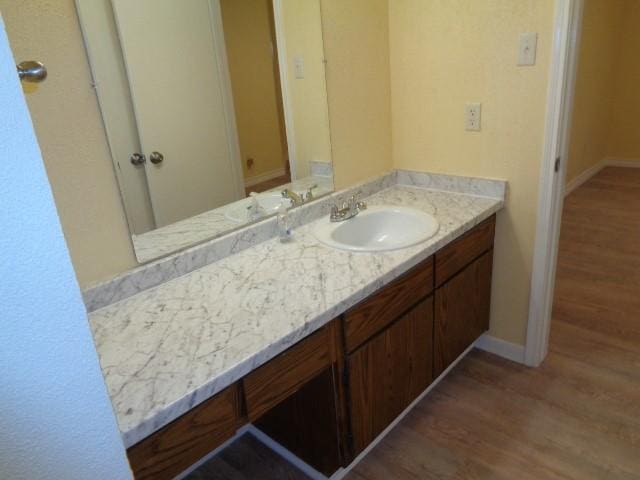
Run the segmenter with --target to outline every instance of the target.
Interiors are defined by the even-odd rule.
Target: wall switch
[[[536,61],[536,57],[537,43],[538,33],[524,33],[520,35],[518,59],[518,66],[530,66],[535,65]]]
[[[304,79],[305,77],[304,66],[304,58],[300,55],[296,55],[293,60],[294,64],[295,78],[298,79]]]
[[[465,130],[470,131],[481,131],[481,103],[470,103],[465,106]]]

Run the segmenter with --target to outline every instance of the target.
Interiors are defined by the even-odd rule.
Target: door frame
[[[540,176],[536,231],[531,282],[531,288],[525,352],[525,365],[536,367],[540,365],[548,353],[549,336],[554,294],[556,268],[566,173],[566,166],[570,140],[572,114],[575,94],[575,85],[581,35],[584,0],[556,0],[555,21],[553,35],[552,57],[546,115],[544,150]],[[555,167],[557,161],[559,166],[557,172]]]
[[[276,47],[278,54],[278,66],[280,74],[281,94],[282,94],[285,129],[287,141],[291,181],[298,179],[297,172],[294,119],[291,96],[289,90],[289,83],[288,60],[284,29],[282,0],[272,0],[276,42]]]
[[[237,193],[237,199],[242,199],[246,197],[244,179],[244,175],[242,169],[242,162],[233,97],[232,85],[227,55],[227,50],[225,41],[220,0],[209,0],[212,30],[217,55],[218,71],[221,77],[221,83],[223,87],[222,94],[226,124],[228,143],[230,154],[231,168]]]

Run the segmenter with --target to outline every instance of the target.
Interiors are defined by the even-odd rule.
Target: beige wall
[[[521,344],[525,342],[537,208],[539,169],[542,155],[546,102],[554,12],[554,0],[523,1],[503,0],[390,0],[391,83],[394,167],[443,173],[508,179],[509,191],[505,210],[499,214],[496,235],[491,323],[491,334],[505,340]],[[517,67],[517,50],[519,35],[524,32],[539,32],[537,64],[532,67]],[[482,132],[464,131],[464,105],[469,102],[483,102]]]
[[[0,0],[0,10],[4,17],[12,49],[16,58],[41,60],[48,66],[49,77],[43,84],[25,89],[26,96],[76,273],[81,286],[110,277],[136,266],[124,213],[95,95],[91,87],[91,79],[73,0]]]
[[[280,87],[276,82],[276,72],[277,66],[273,40],[271,0],[220,0],[229,68],[232,87],[243,172],[246,179],[285,168],[287,157],[283,135],[284,130],[279,113],[282,103]],[[247,158],[253,158],[255,163],[250,170],[247,165]]]
[[[77,276],[82,288],[107,279],[137,266],[95,96],[91,86],[90,73],[73,0],[0,0],[0,10],[4,15],[13,50],[17,58],[42,60],[48,65],[50,74],[46,82],[27,92],[27,98]],[[338,188],[391,169],[391,157],[388,30],[387,0],[322,0],[323,20],[325,24],[325,53],[332,65],[326,75],[330,100],[330,119],[336,134],[332,139]]]
[[[295,173],[297,178],[303,178],[310,175],[310,161],[331,163],[331,150],[327,92],[324,57],[322,24],[320,4],[320,0],[283,0],[281,13],[287,64],[288,92],[293,122],[293,138],[288,139],[295,146]],[[294,60],[298,57],[304,60],[304,79],[296,78]]]
[[[640,57],[637,52],[640,47],[640,34],[636,28],[640,19],[640,3],[636,0],[586,0],[578,65],[567,174],[568,183],[603,160],[610,158],[640,161],[640,136],[635,116],[640,106]]]
[[[388,5],[387,0],[321,0],[325,50],[327,61],[327,82],[335,187],[341,188],[391,169],[391,122]]]
[[[615,95],[616,68],[620,51],[621,29],[624,11],[624,1],[612,0],[586,0],[584,12],[580,51],[576,81],[570,145],[567,166],[567,182],[571,181],[609,155],[608,140],[613,117],[612,108]]]
[[[612,108],[612,120],[608,142],[608,157],[640,161],[640,129],[637,117],[640,110],[640,42],[640,0],[625,0],[623,8],[620,44],[614,91],[615,95]]]

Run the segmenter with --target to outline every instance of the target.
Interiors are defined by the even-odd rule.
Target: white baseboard
[[[284,167],[274,170],[258,175],[246,178],[245,177],[244,183],[245,187],[250,187],[269,180],[280,177],[285,175],[286,171]]]
[[[251,424],[248,427],[248,432],[251,434],[270,449],[275,452],[314,480],[327,480],[327,477],[302,460],[279,443]]]
[[[605,158],[599,162],[583,172],[565,185],[564,195],[566,196],[585,183],[599,172],[606,167],[640,168],[640,159],[607,158]]]
[[[604,161],[604,166],[610,166],[630,168],[640,168],[640,159],[619,158],[615,158],[606,158]]]
[[[184,471],[177,475],[173,480],[181,480],[190,474],[202,465],[211,459],[215,456],[220,452],[225,449],[249,431],[252,426],[250,425],[245,425],[236,431],[235,435],[229,439],[212,451],[203,457]]]
[[[601,160],[601,161],[584,171],[565,185],[564,196],[567,196],[575,190],[581,186],[594,176],[601,170],[606,166],[605,160]]]
[[[525,363],[525,350],[524,346],[508,342],[492,336],[485,334],[476,341],[476,347],[481,350],[491,353],[512,361],[523,364]]]

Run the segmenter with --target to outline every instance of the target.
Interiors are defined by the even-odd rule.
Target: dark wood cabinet
[[[136,479],[149,479],[158,480],[171,479],[233,436],[238,428],[245,422],[241,414],[241,396],[238,384],[234,384],[191,410],[187,413],[127,450],[127,453],[132,470]]]
[[[489,315],[495,217],[491,217],[317,331],[247,375],[239,381],[128,450],[128,454],[136,478],[172,478],[233,435],[243,423],[250,422],[328,477],[341,466],[346,466],[407,408],[417,397],[489,327]]]
[[[428,386],[432,379],[433,297],[429,297],[402,316],[393,324],[348,356],[347,360],[353,452],[356,456],[380,433]]]
[[[489,319],[493,249],[483,254],[436,290],[435,297],[434,367],[434,378],[439,375],[482,334],[489,329]]]
[[[323,474],[330,476],[343,464],[341,460],[341,440],[336,399],[334,395],[335,389],[334,368],[329,368],[308,382],[298,391],[270,410],[254,423],[256,427],[310,465]]]

